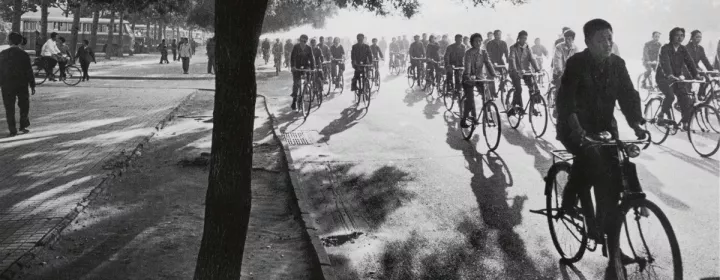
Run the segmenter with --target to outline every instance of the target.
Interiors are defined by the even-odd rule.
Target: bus
[[[40,32],[41,27],[40,20],[40,16],[34,15],[23,15],[21,18],[21,34],[27,38],[26,50],[34,50],[36,41],[37,40],[35,31]],[[54,32],[58,33],[58,37],[64,37],[66,40],[66,44],[70,44],[73,21],[73,17],[48,17],[48,27],[47,31],[48,35]],[[97,44],[94,50],[96,52],[104,52],[105,45],[107,41],[110,19],[100,18],[98,23],[97,38]],[[135,44],[136,33],[131,32],[131,25],[126,21],[122,25],[123,31],[123,52],[127,53],[132,51]],[[83,40],[91,41],[90,37],[93,19],[91,18],[80,18],[80,28],[78,31],[78,45],[81,45]],[[117,44],[117,39],[120,28],[119,20],[117,18],[114,23],[114,44]]]

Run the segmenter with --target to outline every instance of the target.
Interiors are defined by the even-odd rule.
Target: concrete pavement
[[[404,76],[383,76],[382,88],[367,111],[354,109],[352,94],[347,90],[341,95],[332,95],[305,120],[289,110],[291,81],[289,74],[283,73],[280,77],[258,82],[258,92],[267,96],[272,111],[280,123],[278,127],[286,136],[300,181],[300,190],[309,200],[308,216],[325,246],[335,275],[341,279],[403,279],[429,277],[433,279],[563,279],[566,273],[576,274],[575,278],[597,279],[602,276],[606,260],[599,253],[587,253],[577,265],[577,271],[557,265],[558,255],[552,244],[545,217],[529,213],[530,209],[544,209],[543,178],[552,163],[551,150],[563,148],[554,138],[555,130],[550,126],[543,139],[535,139],[526,118],[517,130],[510,129],[504,116],[501,143],[496,153],[488,153],[481,133],[470,143],[463,141],[453,118],[446,115],[441,100],[429,99],[422,91],[408,90]],[[661,146],[652,146],[636,159],[640,180],[650,200],[658,204],[668,216],[676,232],[682,252],[686,280],[720,275],[718,264],[720,231],[718,224],[718,184],[720,169],[717,155],[708,159],[701,158],[693,151],[684,134],[678,134]],[[624,136],[632,138],[623,117],[617,115]],[[631,68],[634,77],[640,73]]]

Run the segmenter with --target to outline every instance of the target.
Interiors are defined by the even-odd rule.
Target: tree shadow
[[[326,143],[330,141],[331,136],[345,131],[351,128],[357,124],[357,120],[364,116],[363,111],[365,110],[358,110],[354,107],[350,107],[345,109],[340,113],[340,117],[332,121],[318,133],[323,137],[317,142],[322,143]]]

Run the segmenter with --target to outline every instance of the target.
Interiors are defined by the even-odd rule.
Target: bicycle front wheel
[[[313,87],[312,83],[306,83],[304,87],[302,93],[302,104],[301,104],[303,115],[304,115],[306,119],[309,115],[312,107],[313,95]]]
[[[489,151],[493,151],[498,148],[501,132],[500,117],[499,112],[496,105],[493,102],[489,101],[484,104],[483,111],[483,132]]]
[[[79,84],[82,78],[82,72],[78,67],[74,66],[67,66],[65,70],[65,78],[63,81],[66,85],[73,86]]]
[[[411,88],[414,86],[415,82],[415,78],[414,71],[412,68],[413,67],[408,67],[407,72],[407,82],[409,87]]]
[[[651,135],[651,141],[655,144],[659,145],[663,143],[667,138],[669,134],[670,130],[669,126],[665,124],[658,124],[659,119],[661,115],[661,105],[663,101],[661,98],[653,98],[645,105],[644,112],[644,117],[647,123],[648,129],[647,129]]]
[[[532,128],[535,135],[539,138],[543,136],[547,128],[548,116],[548,111],[545,100],[540,94],[536,94],[530,98],[530,106],[529,119]]]
[[[369,107],[371,100],[371,85],[369,79],[365,78],[364,80],[363,78],[363,92],[362,97],[364,104],[365,109],[369,108]]]
[[[614,230],[610,239],[610,265],[609,273],[615,273],[618,280],[633,279],[672,279],[676,280],[683,279],[683,272],[680,248],[673,229],[667,217],[657,205],[646,199],[636,199],[626,201],[620,205],[621,216],[616,220]]]
[[[694,107],[689,124],[688,137],[695,151],[700,155],[704,157],[708,157],[714,155],[720,147],[720,115],[716,108],[715,108],[705,104]]]
[[[557,93],[557,89],[556,87],[551,85],[546,95],[547,105],[548,108],[550,108],[549,116],[548,116],[550,120],[554,125],[557,124],[557,111],[555,102],[556,100],[555,98]]]
[[[562,204],[563,193],[567,184],[571,170],[571,165],[567,162],[559,162],[552,165],[545,180],[546,211],[551,237],[555,247],[564,262],[571,263],[579,261],[584,254],[588,240],[585,221],[583,217],[566,215],[560,216],[558,214]]]
[[[47,79],[47,75],[45,69],[37,65],[34,65],[34,75],[35,83],[36,85],[40,85],[44,83]]]
[[[465,108],[465,103],[466,97],[462,96],[459,100],[459,106],[460,116],[458,124],[462,134],[463,138],[468,141],[470,140],[473,134],[476,127],[476,121],[471,111],[467,113],[463,112],[469,108]],[[463,124],[466,124],[467,127],[463,127]],[[466,115],[468,117],[462,117]]]

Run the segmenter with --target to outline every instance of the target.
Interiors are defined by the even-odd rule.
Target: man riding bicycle
[[[499,66],[505,65],[503,58],[507,59],[508,53],[508,47],[505,41],[502,40],[502,34],[501,30],[494,30],[494,39],[487,43],[487,52],[489,56],[492,63]],[[491,86],[491,92],[495,93],[496,92],[494,83],[489,86]],[[501,90],[504,90],[504,84],[500,83]],[[493,70],[500,70],[497,68]]]
[[[368,45],[364,43],[364,34],[358,34],[357,37],[358,42],[352,46],[351,53],[351,59],[352,65],[354,69],[354,75],[352,79],[351,90],[353,91],[357,91],[357,83],[360,77],[364,70],[362,65],[372,65],[373,58],[371,49]]]
[[[283,50],[283,46],[279,38],[278,38],[273,46],[272,51],[276,67],[280,67],[282,62]]]
[[[661,125],[666,123],[664,116],[670,117],[670,110],[676,95],[677,96],[682,115],[680,122],[683,130],[687,130],[688,126],[689,112],[693,104],[688,94],[688,89],[684,85],[672,82],[678,81],[683,73],[683,69],[685,66],[690,73],[692,78],[698,78],[697,66],[691,57],[686,47],[681,44],[685,36],[685,29],[676,27],[670,31],[670,43],[661,47],[659,60],[660,64],[656,73],[656,82],[665,99],[662,103],[661,113],[657,122]]]
[[[50,81],[56,81],[55,77],[53,73],[53,70],[57,63],[61,52],[58,47],[56,40],[58,35],[56,32],[52,32],[50,37],[42,47],[41,52],[42,57],[41,60],[45,67],[45,71],[47,76]]]
[[[435,36],[431,35],[429,38],[429,42],[426,49],[426,55],[428,60],[426,61],[428,70],[428,77],[435,77],[434,83],[437,84],[440,79],[439,73],[440,67],[439,63],[440,61],[440,48],[439,44],[435,40]]]
[[[345,52],[343,46],[339,44],[341,38],[335,37],[333,42],[333,46],[330,47],[330,51],[332,59],[331,62],[331,75],[334,83],[337,88],[339,86],[339,82],[336,80],[337,76],[344,72],[345,66],[343,62],[345,57]],[[344,77],[340,76],[339,78],[341,79]]]
[[[378,40],[374,37],[372,40],[371,50],[373,58],[373,64],[375,67],[375,73],[376,77],[379,77],[380,73],[379,72],[379,64],[374,62],[376,61],[374,60],[383,60],[384,62],[384,57],[383,53],[381,49],[377,44]]]
[[[393,37],[391,42],[389,46],[390,57],[389,66],[391,67],[395,67],[399,65],[400,65],[400,61],[402,56],[400,46],[398,41]]]
[[[269,59],[269,54],[271,46],[268,38],[264,38],[266,39],[262,42],[262,47],[263,59],[265,60],[265,64],[267,64],[267,62]]]
[[[663,45],[659,42],[660,36],[660,32],[654,31],[652,34],[652,40],[648,42],[644,45],[643,52],[643,57],[642,61],[646,71],[645,71],[641,82],[642,88],[648,88],[648,80],[652,83],[651,76],[652,71],[657,68],[659,57],[660,49]]]
[[[300,89],[301,85],[301,78],[304,72],[296,71],[294,70],[302,68],[310,69],[314,69],[315,68],[312,50],[307,44],[308,37],[304,34],[300,36],[299,41],[293,48],[290,59],[291,61],[291,66],[293,77],[293,86],[291,95],[293,99],[291,107],[292,110],[296,110],[297,93]]]
[[[699,30],[695,30],[691,32],[691,38],[686,47],[687,50],[693,60],[697,65],[697,68],[700,69],[700,63],[704,64],[706,71],[713,71],[713,67],[708,59],[706,54],[704,48],[700,45],[702,40],[702,34]],[[708,85],[707,83],[702,83],[697,93],[702,96],[705,96]],[[689,92],[692,86],[688,84],[687,87]],[[683,72],[687,74],[687,69]]]
[[[313,61],[318,70],[320,70],[315,76],[315,84],[318,91],[322,92],[322,87],[325,81],[324,76],[321,65],[324,61],[324,57],[323,57],[321,48],[317,44],[316,38],[312,38],[310,42],[310,46],[312,50]]]
[[[495,72],[490,62],[490,59],[486,51],[481,49],[482,37],[478,32],[471,35],[470,40],[472,48],[466,51],[464,58],[464,70],[462,79],[463,81],[464,98],[465,98],[463,114],[461,120],[468,120],[468,114],[472,114],[472,121],[476,121],[477,117],[473,89],[476,88],[481,95],[484,91],[484,83],[475,81],[476,79],[482,79],[485,75],[483,71],[483,66],[485,66],[489,73],[488,80],[495,76]],[[461,121],[461,127],[466,129],[470,125],[464,121]]]
[[[613,28],[606,20],[594,19],[586,23],[583,28],[587,49],[567,59],[567,69],[562,76],[557,99],[558,114],[557,125],[557,137],[567,150],[575,156],[569,179],[562,197],[562,205],[558,216],[565,214],[572,216],[576,215],[577,195],[585,188],[594,187],[598,225],[589,225],[589,237],[599,243],[603,240],[603,233],[609,233],[612,228],[612,223],[602,223],[606,220],[611,222],[617,211],[619,195],[622,190],[617,150],[611,147],[589,146],[590,136],[609,131],[613,139],[618,139],[617,123],[614,117],[616,100],[627,122],[639,138],[643,139],[647,132],[640,127],[645,123],[641,112],[639,93],[635,90],[624,60],[612,53]]]
[[[285,65],[288,67],[290,66],[290,56],[294,46],[293,45],[291,40],[289,39],[287,39],[284,46]]]
[[[460,33],[455,36],[455,43],[449,46],[446,51],[444,56],[446,71],[446,80],[449,84],[454,86],[455,89],[460,90],[461,86],[461,75],[455,75],[455,70],[454,72],[453,67],[463,67],[464,65],[465,47],[462,42],[463,37]],[[454,85],[452,82],[454,79]]]
[[[575,35],[576,35],[574,31],[568,29],[564,34],[564,42],[556,45],[554,53],[553,63],[553,83],[556,87],[559,85],[561,76],[562,76],[565,69],[566,63],[569,58],[578,52],[577,46],[574,43]]]
[[[508,68],[511,80],[515,91],[513,97],[512,104],[513,108],[508,113],[508,115],[514,115],[522,112],[523,108],[522,95],[522,90],[521,77],[529,88],[529,92],[531,97],[539,91],[531,76],[522,76],[522,72],[529,72],[532,65],[534,72],[541,72],[534,58],[528,45],[526,44],[528,35],[526,31],[519,31],[517,42],[510,47],[510,52],[508,58],[509,67]]]
[[[412,58],[425,58],[425,49],[422,42],[420,40],[420,36],[416,35],[414,37],[414,42],[411,44],[408,52],[411,59],[411,68],[415,70],[415,76],[416,80],[420,78],[420,74],[424,70],[424,66],[422,60],[414,59]]]

